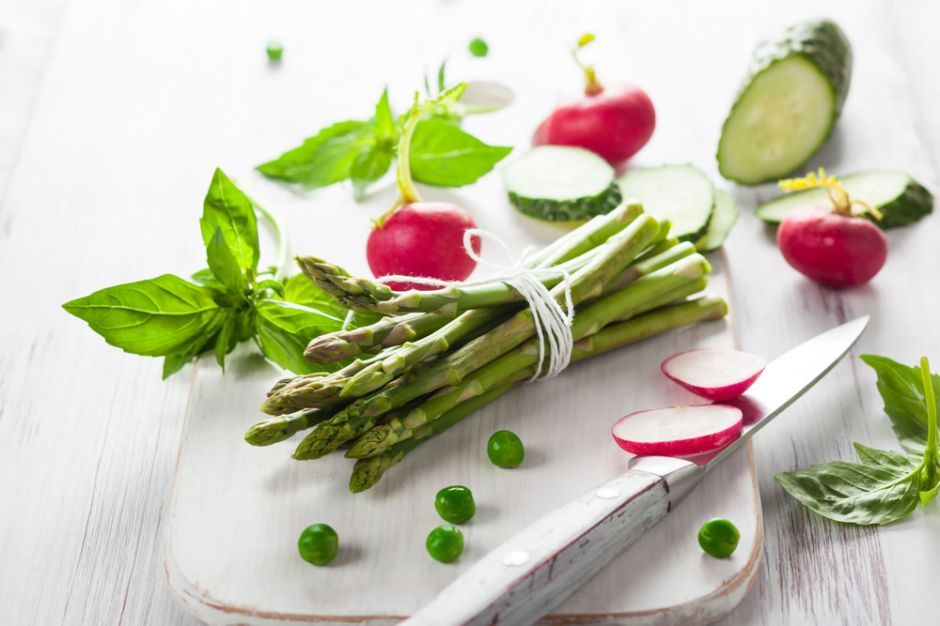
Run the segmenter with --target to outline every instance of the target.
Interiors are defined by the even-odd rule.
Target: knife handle
[[[445,589],[429,604],[403,623],[409,626],[531,624],[557,606],[648,529],[670,511],[670,495],[666,480],[661,475],[635,468],[591,490],[572,502],[548,514],[485,556]]]

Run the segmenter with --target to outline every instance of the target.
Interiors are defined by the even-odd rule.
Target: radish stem
[[[585,64],[579,57],[579,51],[586,46],[595,40],[595,36],[590,33],[584,33],[578,40],[576,44],[570,51],[575,62],[584,74],[585,82],[585,94],[590,96],[598,94],[603,91],[604,87],[598,80],[595,69],[592,65]]]
[[[924,468],[924,484],[931,486],[936,485],[938,468],[937,461],[938,446],[937,435],[937,416],[936,401],[932,382],[932,378],[927,357],[922,357],[920,361],[921,374],[924,387],[925,400],[927,413],[927,426],[928,432],[923,464]]]
[[[397,178],[397,184],[400,191],[400,196],[392,210],[405,203],[421,201],[420,195],[414,185],[410,170],[410,144],[417,124],[420,118],[430,107],[429,100],[419,104],[419,96],[416,91],[412,108],[403,124],[398,146],[398,156],[396,172]]]
[[[417,125],[423,116],[436,105],[448,106],[456,102],[461,96],[467,87],[467,83],[462,83],[444,91],[435,98],[431,99],[421,100],[419,93],[415,91],[414,102],[410,110],[402,116],[402,127],[397,148],[396,176],[399,193],[392,207],[381,216],[375,222],[377,228],[382,228],[387,218],[400,207],[404,205],[421,201],[421,197],[414,184],[410,169],[410,145]]]

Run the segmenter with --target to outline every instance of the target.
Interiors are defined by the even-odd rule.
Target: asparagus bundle
[[[314,459],[345,446],[348,457],[357,459],[349,485],[355,493],[371,486],[408,451],[539,373],[541,345],[533,314],[511,283],[500,280],[428,291],[394,292],[373,280],[353,277],[339,266],[309,256],[297,259],[306,276],[352,309],[376,311],[387,315],[370,326],[324,335],[311,341],[304,355],[322,365],[361,356],[331,374],[313,374],[280,381],[271,389],[261,409],[272,416],[253,424],[244,437],[252,445],[271,445],[304,430],[310,431],[295,449],[295,459]],[[568,297],[576,310],[571,329],[574,342],[573,362],[679,327],[724,316],[727,309],[721,298],[701,295],[710,266],[692,245],[669,238],[669,224],[644,213],[634,202],[585,223],[530,258],[527,263],[558,304],[564,307]]]

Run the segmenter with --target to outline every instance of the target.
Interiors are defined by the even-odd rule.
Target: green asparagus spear
[[[597,216],[561,237],[551,244],[533,255],[530,259],[531,266],[546,267],[562,264],[602,245],[611,237],[621,231],[644,212],[641,204],[633,202],[617,207],[608,214]]]
[[[379,416],[420,396],[450,384],[456,384],[467,374],[479,368],[519,345],[535,334],[532,310],[524,309],[502,324],[427,367],[412,371],[407,379],[398,385],[377,391],[354,402],[322,424],[298,445],[294,457],[298,459],[319,458],[371,428]],[[659,232],[659,222],[647,215],[641,215],[623,230],[612,237],[598,249],[596,256],[585,266],[572,274],[570,282],[570,298],[575,306],[585,300],[601,295],[608,283],[618,276],[637,254],[644,250]],[[564,285],[558,285],[549,293],[562,305],[566,298]]]
[[[244,437],[249,444],[257,446],[267,446],[287,439],[297,432],[312,427],[330,417],[330,412],[317,409],[305,409],[295,413],[269,417],[257,422],[249,428]]]
[[[350,378],[376,360],[379,355],[366,359],[355,360],[339,370],[328,374],[318,372],[280,380],[273,386],[261,407],[262,412],[272,415],[280,415],[308,408],[316,408],[327,409],[348,402],[340,397],[340,391]],[[385,356],[400,348],[396,347],[380,356]]]
[[[579,361],[673,329],[707,320],[720,319],[727,313],[727,306],[721,298],[714,296],[706,296],[701,298],[651,311],[629,321],[611,324],[598,333],[577,341],[572,361]],[[350,492],[361,492],[375,485],[389,468],[401,461],[405,455],[426,440],[448,429],[470,414],[508,392],[515,385],[505,384],[473,397],[451,409],[439,418],[417,429],[412,437],[394,445],[387,450],[374,456],[357,460],[349,482]],[[525,380],[522,375],[517,380]]]
[[[414,313],[393,317],[385,317],[370,325],[348,330],[339,331],[319,336],[310,341],[305,351],[305,357],[314,362],[324,364],[350,359],[377,347],[384,347],[397,345],[423,337],[437,330],[455,318],[453,313],[434,312],[432,313]]]

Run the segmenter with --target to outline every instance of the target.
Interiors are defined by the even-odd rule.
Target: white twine
[[[466,252],[474,261],[481,265],[507,273],[493,278],[467,282],[447,281],[432,278],[401,275],[388,275],[380,277],[380,281],[408,282],[439,287],[445,287],[454,285],[467,286],[481,285],[497,280],[508,283],[525,299],[532,313],[539,347],[538,366],[530,381],[558,376],[569,364],[573,353],[574,343],[571,326],[574,318],[570,275],[565,264],[559,266],[540,268],[528,268],[524,265],[534,250],[527,246],[516,259],[507,243],[493,233],[477,228],[464,230],[463,245]],[[472,240],[474,236],[489,239],[500,246],[510,260],[510,264],[502,264],[484,259],[473,250]],[[564,290],[565,307],[563,309],[542,281],[553,277],[561,277]],[[548,356],[546,368],[546,351]]]

